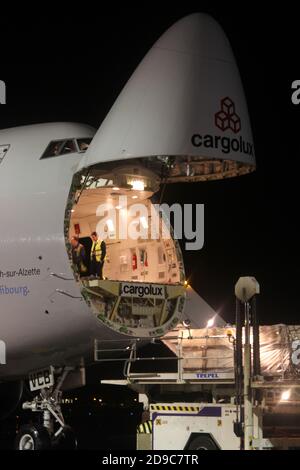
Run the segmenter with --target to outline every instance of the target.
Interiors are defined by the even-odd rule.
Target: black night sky
[[[299,323],[299,261],[298,202],[299,196],[300,108],[291,103],[291,82],[299,78],[298,51],[299,17],[291,10],[277,6],[264,13],[254,4],[232,9],[214,6],[214,2],[198,2],[190,7],[170,7],[164,10],[158,5],[135,8],[120,8],[116,6],[114,11],[98,12],[91,6],[81,7],[80,15],[45,15],[28,19],[2,18],[1,80],[5,80],[7,87],[7,105],[0,107],[0,128],[49,121],[73,121],[86,123],[98,127],[137,65],[159,36],[178,19],[187,14],[198,11],[210,13],[219,21],[229,38],[241,73],[249,108],[257,157],[257,170],[254,174],[231,180],[166,187],[167,202],[205,203],[205,246],[201,251],[185,253],[186,270],[193,286],[227,321],[234,321],[234,284],[240,275],[254,275],[260,283],[259,315],[261,323]]]

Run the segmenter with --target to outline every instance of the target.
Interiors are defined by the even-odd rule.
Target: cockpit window
[[[87,149],[92,139],[90,138],[83,138],[79,139],[66,139],[53,141],[49,143],[46,149],[41,158],[42,159],[64,155],[72,153],[76,153],[83,152]]]
[[[0,145],[0,164],[6,155],[9,149],[10,145],[8,144],[6,145]]]
[[[48,158],[50,157],[59,155],[59,153],[60,147],[62,142],[60,141],[52,141],[54,142],[50,142],[41,158],[41,159]]]
[[[80,152],[85,152],[89,146],[90,143],[92,139],[90,138],[83,138],[81,139],[77,139],[77,144]]]
[[[74,140],[68,140],[63,143],[63,144],[60,151],[60,155],[64,155],[64,154],[77,152],[77,150],[76,145]]]

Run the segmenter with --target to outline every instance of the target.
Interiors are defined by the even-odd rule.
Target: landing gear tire
[[[20,429],[16,437],[15,442],[15,450],[46,450],[51,448],[51,442],[49,434],[45,427],[38,425],[23,425]]]
[[[55,450],[76,450],[77,448],[77,442],[76,437],[74,431],[71,427],[66,425],[56,438],[53,439],[52,444],[52,449]]]
[[[193,439],[190,443],[188,447],[188,450],[218,450],[217,446],[214,443],[208,436],[198,436]]]

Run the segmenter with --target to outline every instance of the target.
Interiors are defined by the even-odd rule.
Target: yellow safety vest
[[[91,250],[91,261],[95,255],[95,257],[97,262],[100,262],[101,260],[102,252],[101,248],[102,240],[93,241],[93,242]]]

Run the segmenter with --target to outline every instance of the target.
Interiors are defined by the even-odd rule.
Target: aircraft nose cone
[[[199,161],[204,160],[212,163],[211,167],[199,168],[199,180],[216,179],[244,174],[255,169],[255,159],[251,128],[242,84],[229,41],[219,24],[210,16],[197,13],[188,16],[178,21],[165,32],[150,50],[132,75],[105,119],[80,164],[79,169],[106,161],[163,156],[171,156],[185,161],[186,157]],[[184,181],[196,181],[189,173]]]
[[[211,16],[200,13],[195,13],[181,19],[171,26],[159,39],[153,47],[189,54],[196,54],[206,58],[229,61],[233,61],[233,57],[230,44],[221,27]]]

